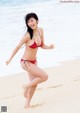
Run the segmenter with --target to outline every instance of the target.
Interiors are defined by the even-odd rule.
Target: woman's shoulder
[[[41,27],[39,27],[40,32],[43,32],[43,28]]]
[[[22,38],[21,41],[25,43],[29,41],[30,38],[29,33],[25,33]]]
[[[26,39],[30,39],[30,35],[27,31],[24,35],[25,40]]]

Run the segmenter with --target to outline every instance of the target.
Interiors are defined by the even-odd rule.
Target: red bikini
[[[38,46],[34,40],[34,43],[28,47],[30,47],[30,48],[34,49],[38,47],[41,47],[43,43],[40,43],[42,44]],[[36,63],[36,60],[27,60],[21,59],[21,63],[23,60],[25,64],[26,61],[28,61],[34,64]],[[38,32],[39,32],[39,31],[38,30]],[[40,36],[40,33],[39,34]]]
[[[41,47],[42,46],[42,42],[41,45],[38,46],[34,40],[34,43],[31,45],[29,47],[34,49],[38,47]],[[38,30],[39,35],[40,37],[40,34]]]
[[[42,42],[41,45],[38,46],[35,41],[33,44],[29,46],[29,47],[34,49],[38,47],[41,47],[42,46]]]
[[[22,62],[22,60],[25,64],[26,61],[30,62],[34,64],[36,63],[36,60],[25,60],[21,58],[20,62]]]

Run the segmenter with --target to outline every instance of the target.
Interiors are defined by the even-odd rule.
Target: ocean
[[[46,68],[49,67],[62,65],[62,62],[72,60],[79,58],[80,58],[80,15],[80,3],[62,3],[58,0],[13,0],[15,1],[9,0],[0,0],[0,77],[2,77],[10,75],[24,71],[21,67],[20,64],[20,60],[24,51],[24,48],[26,47],[21,48],[19,51],[12,60],[10,64],[7,66],[6,67],[5,61],[8,59],[12,52],[15,47],[23,36],[26,31],[24,19],[25,15],[30,12],[34,12],[38,15],[39,19],[39,26],[43,28],[44,30],[45,43],[49,45],[50,44],[52,43],[55,44],[55,49],[51,50],[44,50],[40,48],[39,49],[37,56],[38,65],[42,68]]]
[[[9,0],[0,0],[0,5],[3,6],[1,5],[10,6],[15,6],[13,5],[18,6],[18,5],[21,6],[19,5],[30,4],[34,4],[34,2],[41,2],[52,1],[50,0],[13,0],[15,1]]]

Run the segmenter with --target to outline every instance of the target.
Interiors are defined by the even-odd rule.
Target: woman
[[[24,85],[24,96],[26,99],[25,107],[28,108],[26,107],[30,107],[30,102],[33,95],[38,84],[47,80],[48,79],[48,75],[41,69],[37,66],[36,54],[37,54],[38,47],[40,47],[44,49],[53,49],[54,47],[54,45],[52,44],[49,46],[45,45],[44,42],[44,36],[43,29],[38,27],[38,16],[34,13],[30,13],[25,16],[25,21],[27,28],[27,33],[25,33],[25,34],[19,43],[13,51],[10,57],[6,62],[7,66],[11,61],[12,59],[24,43],[25,45],[25,50],[20,62],[23,69],[27,71],[28,72],[29,80],[30,78],[30,83],[26,85]]]

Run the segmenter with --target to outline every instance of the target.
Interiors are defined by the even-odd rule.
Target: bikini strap
[[[38,29],[39,36],[41,37],[40,32]]]

